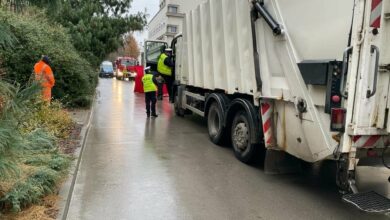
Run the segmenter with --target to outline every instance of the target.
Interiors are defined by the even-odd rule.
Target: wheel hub
[[[237,147],[240,151],[245,151],[247,147],[248,143],[249,133],[248,129],[245,123],[239,123],[235,126],[233,134],[233,139]]]

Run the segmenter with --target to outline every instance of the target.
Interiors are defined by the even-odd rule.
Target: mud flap
[[[294,157],[283,151],[275,150],[271,149],[267,149],[266,151],[266,155],[264,164],[264,169],[266,174],[276,175],[277,174],[285,174],[301,172],[302,170],[301,161],[295,157]]]

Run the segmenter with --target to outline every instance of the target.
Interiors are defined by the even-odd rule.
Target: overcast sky
[[[148,15],[148,22],[152,19],[154,15],[158,12],[159,8],[159,0],[133,0],[131,10],[130,12],[133,13],[137,13],[138,11],[142,11],[142,12],[146,10]],[[146,30],[141,33],[139,32],[134,34],[137,40],[139,43],[143,42],[146,37],[147,39],[147,30]]]

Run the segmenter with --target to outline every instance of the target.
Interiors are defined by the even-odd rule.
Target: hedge
[[[0,47],[0,68],[7,73],[3,77],[13,82],[24,84],[28,81],[32,73],[34,64],[40,59],[43,54],[47,55],[51,58],[52,66],[56,80],[56,84],[53,90],[53,97],[60,100],[67,106],[76,107],[84,107],[91,104],[93,96],[97,83],[97,72],[88,62],[88,61],[80,56],[74,47],[66,30],[60,25],[49,22],[46,18],[44,13],[35,13],[16,14],[0,9],[0,25],[6,28],[15,39],[13,46]]]

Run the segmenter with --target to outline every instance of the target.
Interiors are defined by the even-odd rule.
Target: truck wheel
[[[249,122],[247,113],[244,111],[240,111],[236,113],[233,121],[231,129],[231,139],[234,153],[237,159],[244,163],[252,163],[260,148],[255,144],[251,144],[251,137],[256,134],[251,134],[251,130]]]
[[[223,111],[219,105],[215,102],[214,102],[209,109],[207,116],[207,122],[208,132],[210,139],[213,143],[218,145],[222,143],[224,134],[224,128],[222,124],[223,120]]]
[[[178,95],[177,94],[175,97],[174,105],[174,109],[177,116],[184,117],[185,113],[185,110],[182,108],[178,106],[179,102],[178,98],[179,99]]]

